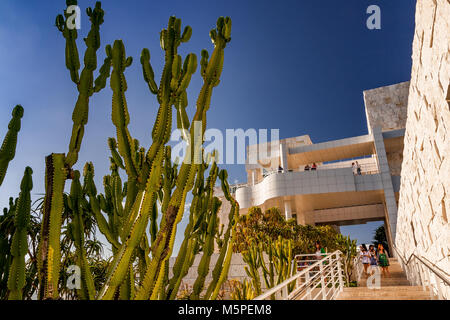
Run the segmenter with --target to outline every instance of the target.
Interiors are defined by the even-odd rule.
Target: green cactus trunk
[[[8,131],[1,146],[0,151],[0,187],[2,184],[9,164],[15,156],[16,147],[17,143],[17,137],[21,127],[21,119],[24,113],[23,106],[17,105],[12,112],[12,118],[8,125]]]
[[[40,299],[58,299],[58,284],[61,258],[60,241],[63,205],[63,195],[65,183],[67,175],[67,170],[65,167],[65,154],[52,154],[46,158],[46,193],[44,202],[38,260],[39,278],[40,287],[39,294]]]
[[[14,219],[15,231],[12,240],[11,249],[12,261],[9,273],[8,284],[9,295],[8,300],[22,300],[22,290],[25,285],[25,255],[27,254],[28,250],[27,234],[30,220],[31,202],[31,197],[30,193],[33,187],[32,178],[32,169],[28,166],[25,170],[24,176],[21,183],[21,189],[15,211],[15,221]]]

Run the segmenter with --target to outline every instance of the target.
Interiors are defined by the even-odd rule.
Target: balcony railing
[[[311,255],[300,255],[311,259],[297,260],[298,272],[290,278],[275,287],[270,289],[253,300],[265,300],[269,299],[286,300],[334,300],[342,290],[344,286],[344,278],[341,259],[341,252],[338,250],[330,254],[323,254],[323,258],[319,260],[315,259],[315,254]],[[298,264],[305,263],[305,265]]]
[[[340,162],[330,163],[319,165],[314,169],[305,170],[305,168],[289,169],[287,170],[281,169],[267,171],[263,173],[263,179],[262,179],[255,183],[255,185],[259,184],[266,178],[274,174],[280,174],[292,172],[305,172],[316,171],[337,169],[346,168],[352,168],[352,161],[346,161],[344,162]],[[360,172],[361,175],[368,175],[375,174],[379,173],[378,167],[375,161],[369,162],[360,164],[361,171]],[[244,187],[252,186],[252,183],[242,183],[235,185],[231,186],[232,193],[238,189]],[[358,175],[356,168],[354,171],[354,175]]]

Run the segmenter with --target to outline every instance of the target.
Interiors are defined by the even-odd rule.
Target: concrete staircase
[[[429,291],[424,291],[422,286],[411,286],[406,276],[397,260],[398,259],[390,258],[390,265],[389,269],[390,273],[390,277],[381,276],[381,284],[380,288],[367,288],[367,277],[363,274],[357,287],[344,288],[342,292],[338,296],[337,300],[429,300],[431,299]]]

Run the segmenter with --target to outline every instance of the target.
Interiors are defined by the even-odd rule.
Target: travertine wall
[[[372,128],[377,127],[381,127],[382,131],[386,131],[405,128],[407,111],[409,87],[409,81],[364,91],[363,91],[368,129],[369,133],[372,133]]]
[[[407,259],[413,253],[422,256],[444,272],[450,274],[449,248],[450,244],[450,230],[448,218],[450,211],[450,111],[449,107],[450,49],[450,4],[448,0],[418,0],[416,10],[416,28],[414,37],[412,57],[413,61],[408,103],[408,113],[405,136],[399,205],[397,227],[396,245]],[[450,293],[447,289],[447,299]]]

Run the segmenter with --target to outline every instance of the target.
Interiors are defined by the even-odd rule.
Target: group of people
[[[305,172],[306,171],[312,170],[312,171],[317,169],[317,167],[316,163],[313,163],[312,166],[308,166],[310,165],[308,163],[304,168]]]
[[[367,277],[369,275],[368,271],[369,267],[377,267],[377,266],[381,267],[383,275],[388,277],[390,276],[388,267],[389,267],[389,258],[388,254],[384,248],[382,244],[378,244],[377,250],[374,245],[370,245],[368,250],[365,244],[360,245],[360,258],[362,263],[364,267],[364,272]]]

